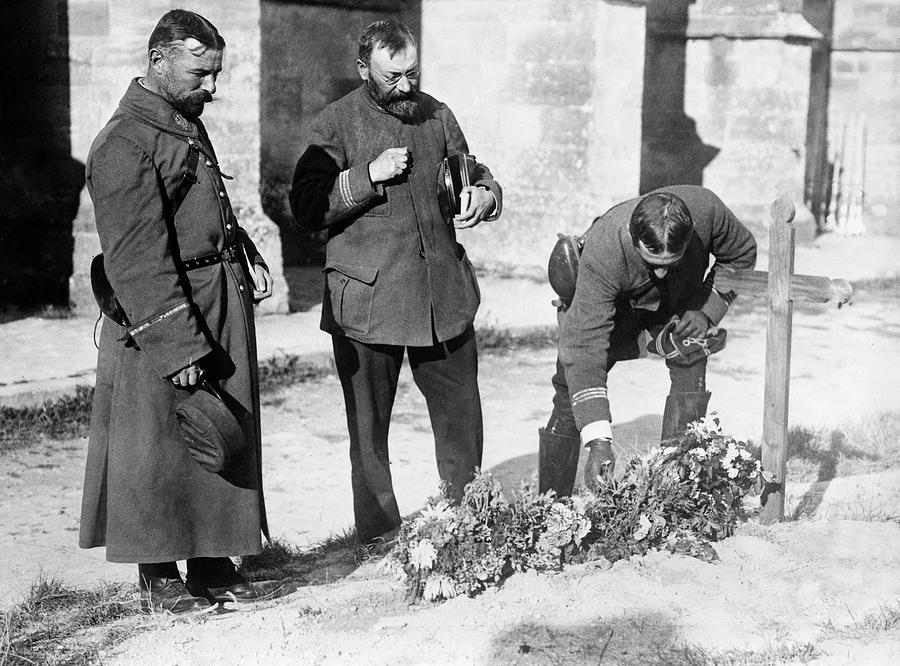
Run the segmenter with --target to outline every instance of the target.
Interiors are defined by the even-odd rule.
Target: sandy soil
[[[402,587],[372,562],[346,576],[338,570],[279,602],[199,620],[158,618],[159,629],[124,642],[103,663],[140,664],[209,663],[537,663],[690,663],[685,645],[707,650],[785,650],[796,659],[810,657],[801,646],[813,642],[819,655],[815,663],[896,663],[900,657],[900,632],[858,637],[864,615],[900,599],[900,525],[876,520],[897,513],[900,475],[873,462],[866,476],[843,478],[839,460],[837,470],[819,473],[819,484],[789,484],[788,510],[803,505],[814,518],[766,529],[752,523],[717,547],[722,561],[712,564],[658,553],[609,568],[580,566],[552,576],[516,575],[501,588],[476,598],[406,607]],[[900,408],[894,380],[900,363],[900,295],[862,293],[851,307],[809,306],[795,309],[791,394],[791,425],[835,427]],[[352,522],[347,444],[340,388],[333,377],[267,395],[263,413],[266,491],[273,536],[306,547],[347,529]],[[102,551],[80,551],[75,547],[85,441],[73,439],[3,456],[0,523],[0,588],[7,603],[23,593],[40,570],[82,587],[103,579],[132,580],[134,567],[104,563]],[[481,379],[486,421],[485,467],[510,487],[535,474],[537,429],[548,416],[553,349],[482,356]],[[727,322],[729,347],[710,361],[709,387],[726,431],[758,441],[762,429],[765,315],[758,307],[739,303]],[[438,486],[424,401],[404,371],[392,426],[393,472],[402,512],[413,513]],[[617,448],[622,455],[646,450],[658,434],[668,378],[662,362],[648,359],[617,365],[610,378]]]

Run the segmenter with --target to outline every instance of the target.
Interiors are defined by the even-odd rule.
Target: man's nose
[[[201,85],[201,89],[207,92],[211,95],[214,95],[216,91],[216,82],[215,78],[211,74],[202,80]]]
[[[412,89],[412,85],[407,75],[401,77],[395,88],[404,93],[409,93]]]

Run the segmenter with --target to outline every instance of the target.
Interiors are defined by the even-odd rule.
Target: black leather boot
[[[711,393],[711,392],[672,393],[667,396],[663,418],[661,436],[661,440],[679,436],[683,433],[688,423],[695,421],[705,416]]]
[[[543,493],[551,489],[555,490],[558,497],[570,496],[573,490],[580,452],[580,440],[579,436],[562,435],[539,428],[539,491]]]

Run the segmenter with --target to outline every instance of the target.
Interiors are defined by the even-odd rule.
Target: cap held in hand
[[[208,381],[203,381],[192,393],[179,402],[174,411],[174,415],[193,459],[206,470],[213,473],[222,472],[230,461],[246,446],[246,438],[238,420],[215,391]]]

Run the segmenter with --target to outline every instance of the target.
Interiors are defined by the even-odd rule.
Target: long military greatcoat
[[[94,141],[87,161],[86,174],[108,277],[131,325],[126,329],[104,316],[101,338],[84,488],[80,533],[80,547],[107,546],[107,560],[119,562],[163,562],[190,558],[251,554],[261,551],[260,531],[267,532],[261,481],[258,377],[252,294],[245,261],[227,260],[188,271],[179,269],[179,259],[186,260],[243,244],[249,263],[262,264],[262,260],[234,217],[213,150],[202,124],[187,121],[162,97],[145,89],[135,79],[122,99],[118,111]],[[172,412],[187,393],[169,380],[172,375],[197,360],[219,387],[241,424],[249,444],[221,474],[208,472],[191,459]],[[187,168],[191,142],[200,148],[196,180],[172,219],[172,198]]]

